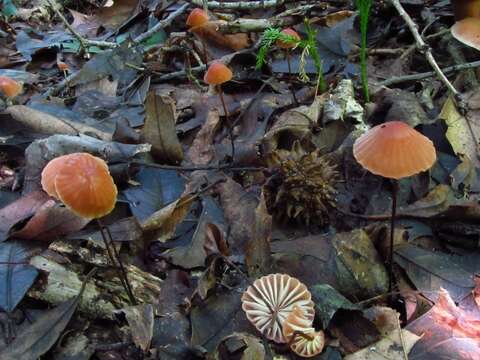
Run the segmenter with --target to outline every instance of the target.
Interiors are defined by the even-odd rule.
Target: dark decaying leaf
[[[253,225],[253,230],[252,235],[246,246],[245,261],[249,276],[256,278],[271,272],[271,256],[270,245],[272,226],[272,216],[268,214],[264,196],[262,195],[259,203],[255,211],[255,222]]]
[[[40,316],[36,322],[22,332],[18,334],[14,341],[7,346],[4,350],[0,352],[0,358],[3,360],[36,360],[53,346],[71,319],[82,296],[86,282],[84,282],[78,295],[63,303],[55,308],[44,313]],[[85,281],[88,281],[89,277],[88,275]]]
[[[132,336],[133,342],[145,352],[150,348],[150,344],[153,336],[154,316],[153,306],[150,304],[143,304],[141,305],[133,306],[125,308],[121,310],[125,315],[127,321],[129,325],[131,334]]]
[[[191,345],[196,346],[201,346],[210,351],[214,350],[222,338],[234,332],[246,331],[251,332],[255,331],[252,325],[248,321],[241,307],[240,292],[234,291],[230,291],[207,297],[205,301],[192,308],[190,316],[192,327]]]
[[[316,315],[322,322],[323,329],[327,328],[330,321],[335,314],[339,309],[356,311],[361,309],[358,306],[352,303],[332,287],[327,284],[320,284],[312,287],[310,289],[315,306],[315,311]]]
[[[10,231],[14,225],[21,221],[25,220],[35,214],[35,213],[49,198],[45,192],[41,191],[34,191],[1,209],[0,210],[0,242],[1,242],[7,239]]]
[[[134,216],[140,221],[144,221],[152,214],[166,205],[176,200],[183,193],[185,186],[185,180],[175,171],[145,167],[142,167],[135,177],[135,181],[139,182],[140,186],[131,186],[123,192],[129,203],[129,206]]]
[[[182,147],[177,137],[175,127],[175,106],[171,98],[164,96],[158,95],[152,90],[147,96],[145,103],[145,109],[146,115],[145,124],[142,132],[144,141],[152,144],[152,154],[157,160],[172,163],[178,163],[182,161],[183,157],[183,152]]]
[[[224,256],[229,256],[229,251],[228,246],[225,237],[224,232],[214,223],[207,223],[205,226],[205,235],[204,250],[207,256],[216,254],[220,254]]]
[[[0,308],[4,311],[10,313],[17,305],[31,286],[37,276],[38,272],[34,267],[28,264],[28,250],[25,245],[17,241],[0,243]]]
[[[168,262],[186,269],[191,269],[197,267],[204,266],[207,255],[204,248],[205,240],[205,229],[208,223],[214,223],[226,230],[224,225],[223,212],[215,201],[209,197],[205,197],[202,202],[203,207],[202,212],[198,221],[197,227],[189,244],[185,246],[180,246],[167,251],[163,254]]]
[[[89,219],[79,216],[69,209],[51,199],[45,202],[36,212],[30,220],[20,229],[12,233],[12,236],[22,239],[30,239],[51,241],[62,235],[70,234],[82,229],[84,227],[91,221]]]
[[[474,287],[473,275],[460,266],[449,255],[439,252],[435,252],[411,245],[395,249],[395,260],[406,272],[410,279],[418,289],[422,292],[424,296],[433,301],[437,300],[440,288],[445,288],[456,302],[466,296]]]

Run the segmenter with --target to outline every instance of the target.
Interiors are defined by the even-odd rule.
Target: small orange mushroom
[[[3,93],[6,98],[10,99],[15,97],[21,93],[23,89],[23,87],[21,83],[9,77],[5,76],[0,76],[0,92]]]
[[[207,84],[215,86],[218,90],[219,95],[223,108],[226,121],[229,131],[229,135],[231,142],[231,156],[233,161],[235,154],[234,142],[233,135],[233,130],[228,118],[229,114],[226,106],[221,85],[222,84],[231,80],[233,76],[232,71],[226,65],[219,61],[213,61],[208,68],[204,76],[204,80]]]
[[[295,305],[291,313],[287,317],[283,326],[283,335],[290,345],[290,348],[298,355],[305,358],[316,356],[322,352],[325,344],[325,336],[323,331],[316,331],[312,326],[312,319],[307,318],[301,308]]]
[[[299,41],[301,38],[297,32],[291,28],[286,28],[281,31],[282,34],[287,35],[291,37],[295,40]],[[283,49],[290,49],[295,47],[296,46],[296,42],[288,42],[280,40],[279,39],[276,43],[277,46]]]
[[[391,121],[374,127],[368,131],[355,141],[353,148],[354,157],[363,167],[373,173],[387,178],[398,179],[411,176],[431,168],[436,159],[436,154],[434,145],[429,139],[405,123],[400,121]]]
[[[311,295],[306,286],[297,279],[285,274],[271,274],[256,280],[242,295],[242,308],[245,312],[248,319],[257,329],[269,339],[279,343],[283,343],[287,342],[283,334],[283,325],[287,317],[293,309],[294,305],[302,310],[306,318],[313,322],[314,314],[314,305],[311,299]]]
[[[219,61],[213,61],[209,67],[208,67],[207,71],[204,76],[204,80],[206,84],[213,85],[220,85],[232,79],[233,75],[231,70],[226,65]]]
[[[429,139],[405,123],[400,121],[391,121],[374,127],[365,133],[356,140],[353,146],[353,154],[358,163],[364,168],[373,173],[394,180],[392,190],[392,205],[390,235],[389,274],[390,275],[389,290],[392,290],[393,268],[393,240],[396,210],[396,202],[398,189],[398,185],[396,180],[414,175],[431,168],[436,160],[436,154],[434,145]]]
[[[480,17],[470,17],[462,20],[458,21],[452,26],[451,31],[453,37],[464,44],[471,47],[475,48],[476,50],[480,50]]]
[[[48,194],[60,200],[68,207],[77,214],[86,218],[99,218],[111,212],[115,205],[117,193],[117,189],[109,173],[107,164],[101,159],[93,156],[87,153],[75,153],[56,158],[47,164],[42,173],[42,186]]]
[[[458,21],[462,20],[468,17],[473,17],[480,18],[480,0],[451,0],[452,5],[454,10],[455,20]]]
[[[285,54],[287,61],[289,77],[290,81],[292,79],[291,56],[290,51],[298,45],[294,42],[289,42],[278,40],[276,43],[278,47],[279,47],[285,50]],[[298,41],[301,39],[299,35],[296,31],[291,28],[287,28],[281,31],[282,34],[287,35]],[[293,99],[296,104],[299,104],[295,94],[293,87],[289,83],[289,88],[292,94]]]
[[[194,8],[190,13],[188,17],[187,16],[186,24],[189,28],[194,29],[207,24],[209,20],[208,14],[203,10],[199,8]]]

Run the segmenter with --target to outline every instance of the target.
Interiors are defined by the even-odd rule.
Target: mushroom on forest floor
[[[112,212],[115,205],[117,196],[117,188],[109,172],[108,166],[104,160],[86,153],[74,153],[55,158],[48,163],[42,171],[41,180],[42,187],[47,194],[59,200],[75,213],[87,219],[96,219],[110,260],[117,270],[114,254],[119,264],[119,278],[127,293],[132,304],[136,303],[125,269],[117,253],[109,232],[105,226],[106,232],[110,238],[110,245],[99,218]],[[113,252],[110,247],[112,244]]]
[[[296,305],[301,310],[309,321],[313,321],[314,315],[314,304],[311,299],[311,295],[306,286],[297,279],[285,274],[271,274],[258,279],[242,294],[242,308],[245,312],[248,319],[267,339],[272,340],[278,343],[285,343],[287,342],[283,334],[283,325],[286,319]]]
[[[480,17],[471,17],[458,21],[452,26],[451,30],[452,36],[462,43],[466,45],[474,48],[480,51]]]
[[[9,102],[23,91],[23,87],[21,83],[9,77],[5,76],[0,76],[0,92],[4,95],[8,102]]]
[[[393,272],[393,241],[396,209],[397,191],[398,185],[397,180],[403,178],[411,176],[430,169],[436,161],[436,155],[435,148],[432,141],[405,123],[400,121],[391,121],[375,126],[358,138],[353,145],[353,155],[357,161],[361,166],[374,174],[387,178],[393,179],[392,196],[392,208],[390,233],[389,270],[390,279],[389,284],[389,292],[392,288]]]
[[[219,61],[213,61],[208,68],[204,76],[204,82],[210,85],[214,86],[218,93],[223,107],[226,122],[228,129],[231,142],[231,157],[233,162],[235,154],[235,149],[234,144],[232,124],[231,125],[229,118],[229,114],[225,102],[221,85],[226,82],[230,81],[233,76],[232,71],[226,65]]]
[[[275,43],[278,47],[285,50],[285,54],[287,61],[289,77],[290,82],[292,78],[291,61],[291,55],[290,51],[296,47],[298,43],[301,39],[299,35],[296,31],[291,28],[286,28],[281,31],[282,34],[288,36],[291,41],[287,41],[279,40]],[[290,91],[291,91],[294,102],[298,105],[298,101],[296,97],[295,92],[291,84],[289,84]]]

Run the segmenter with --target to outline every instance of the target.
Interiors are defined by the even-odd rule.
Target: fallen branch
[[[405,82],[423,80],[432,77],[436,75],[436,71],[431,71],[427,72],[395,77],[390,78],[381,82],[376,83],[377,86],[389,86]],[[444,74],[447,73],[480,67],[480,61],[476,61],[467,63],[451,66],[441,69]]]
[[[442,71],[438,64],[433,56],[431,48],[425,42],[418,31],[417,26],[412,19],[404,9],[399,0],[390,0],[392,4],[396,9],[399,14],[403,19],[410,30],[415,40],[417,47],[419,51],[423,52],[427,60],[440,80],[443,82],[448,89],[454,96],[458,98],[460,94],[451,83]]]
[[[162,28],[168,26],[176,17],[180,15],[187,9],[189,4],[184,4],[176,10],[169,15],[166,19],[162,20],[149,30],[146,32],[133,39],[133,43],[139,43],[145,39],[149,37]],[[45,98],[56,94],[65,88],[70,83],[78,77],[81,71],[76,71],[67,77],[59,83],[48,90],[44,93]]]
[[[281,5],[287,1],[285,0],[266,0],[262,1],[238,1],[240,2],[212,1],[208,2],[208,9],[238,9],[243,10],[262,9],[276,7]],[[192,3],[198,6],[203,6],[203,0],[191,0]]]

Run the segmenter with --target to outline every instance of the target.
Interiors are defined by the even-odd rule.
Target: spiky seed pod
[[[328,223],[328,210],[335,206],[335,187],[340,178],[339,173],[329,161],[317,151],[308,153],[303,150],[300,144],[297,140],[293,145],[291,151],[278,150],[268,156],[267,163],[276,170],[264,187],[268,210],[279,220],[286,218],[294,219],[307,224],[314,222],[322,226]]]

